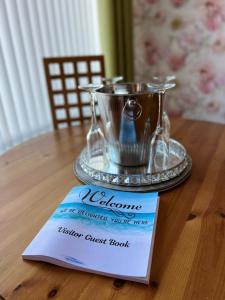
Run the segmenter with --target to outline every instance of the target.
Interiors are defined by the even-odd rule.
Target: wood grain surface
[[[175,189],[161,194],[157,227],[151,274],[151,280],[149,286],[67,269],[41,262],[23,261],[21,257],[22,252],[44,224],[72,186],[80,184],[73,174],[72,163],[85,144],[85,134],[88,128],[79,126],[61,130],[47,134],[31,140],[17,147],[0,157],[0,300],[7,299],[88,299],[136,299],[173,299],[206,299],[225,300],[225,125],[204,122],[176,119],[172,121],[173,137],[184,144],[193,160],[193,168],[191,177],[184,183]]]

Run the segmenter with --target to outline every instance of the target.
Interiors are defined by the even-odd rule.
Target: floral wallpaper
[[[141,82],[149,81],[152,75],[169,75],[174,74],[177,78],[177,87],[169,92],[166,103],[167,109],[170,114],[182,116],[195,119],[203,119],[218,122],[225,123],[225,0],[220,0],[133,0],[134,45],[135,61],[135,80]]]

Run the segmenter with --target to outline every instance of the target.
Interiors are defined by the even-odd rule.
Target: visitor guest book
[[[116,191],[95,186],[87,185],[75,187],[71,190],[33,240],[25,250],[22,256],[25,259],[43,261],[58,265],[63,267],[85,271],[118,278],[145,283],[149,282],[150,271],[158,207],[158,193],[140,193]]]

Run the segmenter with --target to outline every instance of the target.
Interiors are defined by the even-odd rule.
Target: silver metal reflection
[[[152,133],[154,132],[157,124],[158,112],[159,107],[157,93],[150,91],[147,85],[148,84],[132,83],[127,84],[126,83],[108,85],[96,90],[96,96],[98,103],[101,118],[103,125],[104,134],[107,142],[109,157],[112,161],[123,166],[138,166],[148,164],[149,156],[149,147]]]

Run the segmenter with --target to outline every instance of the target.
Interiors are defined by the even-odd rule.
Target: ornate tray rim
[[[140,192],[155,191],[159,192],[166,191],[168,190],[176,187],[182,183],[190,176],[192,167],[192,161],[191,156],[187,155],[187,165],[186,167],[180,175],[172,179],[168,180],[167,181],[155,184],[131,186],[127,185],[127,186],[116,184],[112,184],[104,182],[94,179],[89,175],[83,171],[80,165],[79,160],[79,159],[75,160],[74,164],[73,165],[73,169],[74,173],[78,179],[82,182],[86,184],[92,184],[94,185],[112,189],[124,191]]]
[[[135,172],[131,173],[126,173],[127,167],[120,166],[110,162],[112,165],[112,167],[118,167],[114,173],[107,172],[107,165],[105,169],[101,170],[92,167],[88,165],[85,159],[85,154],[86,148],[83,149],[78,157],[74,163],[73,169],[75,174],[81,181],[86,183],[93,184],[110,188],[115,189],[130,191],[145,191],[166,190],[175,186],[182,182],[190,175],[192,166],[192,159],[187,153],[186,149],[182,144],[175,140],[171,138],[171,148],[173,144],[173,147],[171,153],[177,153],[177,157],[180,157],[180,161],[176,164],[168,169],[161,172],[151,174],[143,172],[146,170],[143,166],[143,169],[134,167]],[[137,171],[141,171],[138,174]]]
[[[86,162],[85,157],[86,147],[82,150],[78,158],[81,169],[88,175],[93,179],[99,181],[104,182],[108,184],[110,182],[111,184],[127,186],[137,186],[142,185],[142,186],[146,185],[147,186],[170,180],[180,175],[184,171],[188,164],[187,157],[187,153],[185,147],[180,143],[174,139],[170,139],[171,145],[171,149],[173,146],[173,151],[177,150],[177,154],[179,150],[182,154],[180,162],[164,171],[156,173],[149,174],[142,171],[139,173],[136,172],[132,173],[121,172],[115,173],[108,172],[103,170],[99,170],[92,167],[88,165],[87,160]],[[124,167],[120,166],[121,169],[128,170],[128,168],[130,172],[131,168]],[[109,163],[115,166],[116,164],[112,162]],[[136,170],[140,169],[140,167],[137,167]]]

